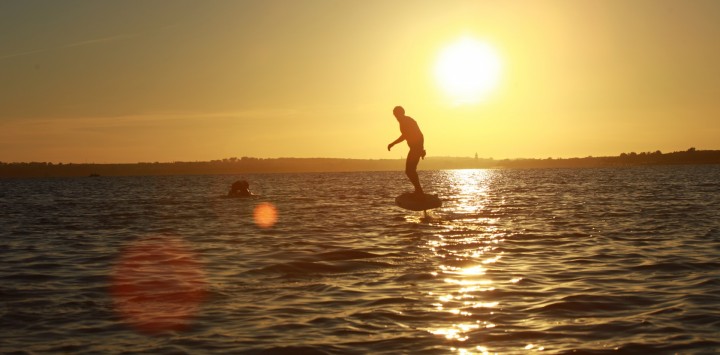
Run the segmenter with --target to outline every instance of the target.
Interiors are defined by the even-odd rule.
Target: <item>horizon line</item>
[[[162,161],[146,161],[124,162],[64,162],[60,161],[56,162],[48,161],[6,161],[0,160],[0,164],[19,164],[40,163],[59,164],[90,165],[114,165],[147,164],[199,163],[224,162],[229,160],[242,161],[242,159],[267,160],[293,159],[318,160],[345,160],[386,161],[405,160],[403,156],[396,158],[353,158],[331,157],[259,157],[244,156],[240,157],[231,157],[207,160],[184,160]],[[602,155],[594,156],[592,155],[568,157],[556,157],[534,158],[524,157],[506,158],[500,158],[473,156],[428,156],[424,159],[471,159],[495,161],[520,160],[546,160],[550,159],[557,160],[583,159],[590,158],[600,158],[619,157],[625,154],[655,154],[659,152],[663,154],[681,153],[682,152],[719,151],[720,149],[698,149],[692,147],[685,150],[681,150],[669,152],[662,152],[659,150],[638,152],[623,152],[619,154],[611,155]]]

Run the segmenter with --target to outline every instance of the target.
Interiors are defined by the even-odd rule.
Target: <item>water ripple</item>
[[[439,194],[445,204],[428,218],[393,207],[391,200],[409,186],[402,173],[274,174],[245,176],[258,196],[246,200],[222,197],[235,176],[189,176],[0,180],[0,311],[1,353],[135,353],[360,354],[521,353],[541,351],[552,353],[713,353],[720,350],[720,262],[716,261],[720,243],[720,167],[714,166],[601,169],[471,170],[420,172],[427,189]],[[255,207],[268,202],[277,210],[277,222],[269,228],[258,227],[252,217]]]

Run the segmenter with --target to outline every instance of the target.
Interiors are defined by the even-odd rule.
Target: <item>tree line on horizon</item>
[[[309,172],[393,171],[403,170],[405,166],[396,159],[354,159],[332,158],[273,158],[233,157],[224,159],[198,162],[187,162],[179,161],[166,163],[156,162],[145,162],[125,164],[63,163],[40,162],[0,163],[0,177],[55,177],[88,176],[130,176],[155,175],[218,174]],[[465,169],[484,168],[575,168],[694,164],[720,164],[720,150],[698,150],[691,148],[685,151],[666,153],[659,152],[623,153],[617,156],[573,158],[511,159],[496,160],[492,158],[464,157],[427,157],[420,166],[421,170]]]

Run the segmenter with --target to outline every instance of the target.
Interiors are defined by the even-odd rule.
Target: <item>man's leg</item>
[[[423,193],[423,189],[422,189],[416,169],[420,159],[420,154],[411,150],[408,154],[406,161],[406,167],[405,171],[407,176],[415,188],[415,193]]]

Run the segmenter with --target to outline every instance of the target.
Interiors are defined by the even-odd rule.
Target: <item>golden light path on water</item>
[[[514,277],[509,280],[494,280],[486,274],[489,270],[504,257],[500,247],[504,240],[504,235],[497,227],[496,219],[488,210],[490,186],[494,176],[489,170],[455,170],[449,178],[449,184],[458,190],[452,192],[457,198],[454,202],[453,209],[459,217],[453,223],[442,225],[447,229],[426,244],[431,253],[442,262],[432,274],[444,282],[440,292],[434,291],[429,293],[433,300],[432,306],[437,312],[446,313],[451,322],[446,325],[429,327],[425,330],[435,335],[441,336],[458,345],[450,349],[461,354],[488,354],[492,352],[487,346],[475,345],[468,347],[458,346],[482,330],[497,327],[492,321],[488,320],[502,305],[500,300],[490,298],[489,293],[502,284],[516,284],[522,277]],[[543,347],[528,343],[524,351],[543,351]],[[462,223],[469,219],[473,223]]]

